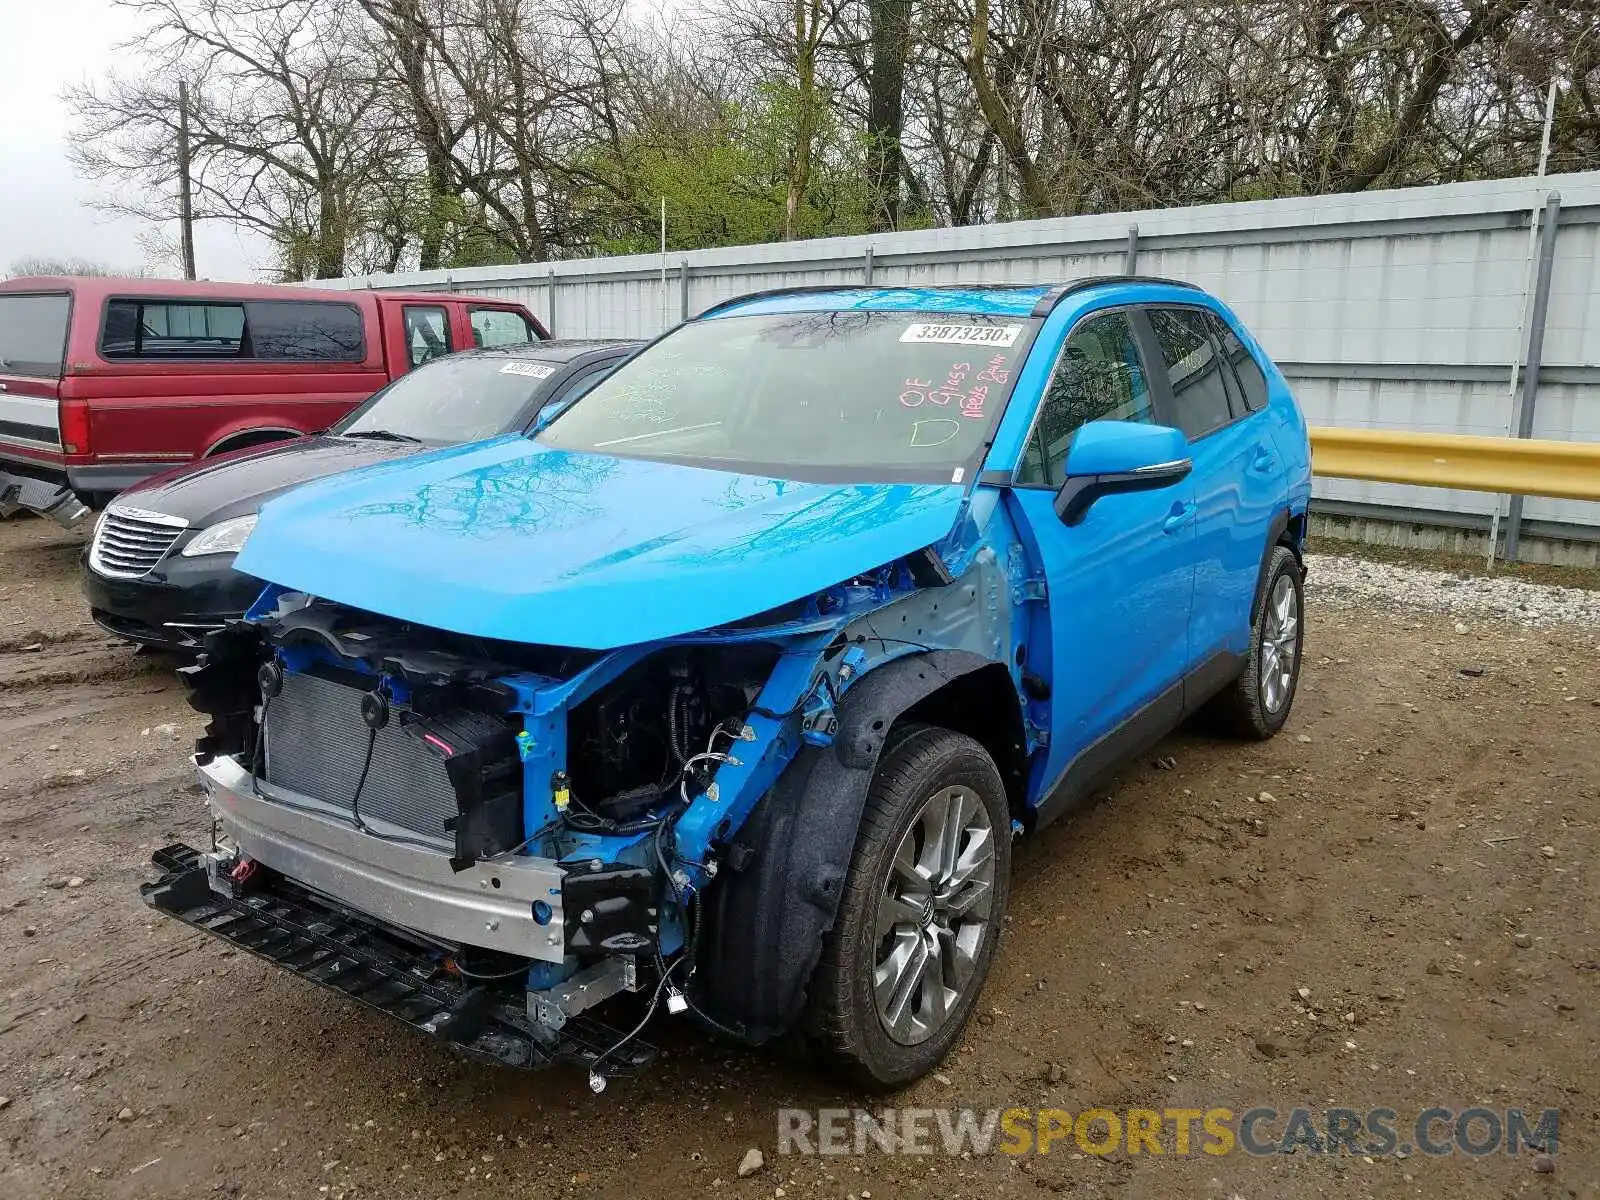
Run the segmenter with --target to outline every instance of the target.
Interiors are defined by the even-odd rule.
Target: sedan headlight
[[[236,553],[241,550],[258,519],[255,514],[223,521],[204,529],[185,546],[181,552],[182,557],[192,557],[222,553]]]

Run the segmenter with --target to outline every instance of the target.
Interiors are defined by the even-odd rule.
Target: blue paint
[[[799,599],[935,542],[948,533],[963,501],[959,485],[802,483],[687,466],[556,450],[514,437],[411,459],[409,472],[361,471],[312,483],[269,502],[237,563],[238,569],[288,588],[432,627],[503,640],[602,649],[643,643],[712,627]]]
[[[524,768],[524,821],[538,854],[654,866],[652,836],[576,833],[560,824],[554,780],[568,771],[568,713],[642,660],[668,646],[767,643],[780,653],[725,762],[677,815],[669,852],[693,890],[708,882],[704,865],[740,827],[804,745],[831,746],[841,702],[859,681],[887,663],[936,648],[965,650],[1004,667],[1016,690],[1030,770],[1025,804],[1037,805],[1079,753],[1221,649],[1239,651],[1248,643],[1252,591],[1275,517],[1305,514],[1311,482],[1305,424],[1282,377],[1225,307],[1204,293],[1168,285],[1112,282],[1069,294],[1040,325],[978,474],[945,484],[823,483],[552,449],[519,436],[445,450],[317,481],[267,503],[237,566],[271,582],[250,615],[269,614],[287,589],[429,627],[508,641],[603,651],[569,679],[508,675]],[[1062,346],[1079,320],[1104,308],[1166,303],[1205,307],[1231,322],[1268,380],[1268,406],[1193,442],[1172,426],[1091,420],[1065,444],[1064,475],[1116,474],[1159,462],[1191,459],[1193,472],[1166,487],[1103,497],[1072,527],[1054,514],[1055,488],[1013,481]],[[1029,316],[1047,287],[845,290],[750,299],[709,316],[868,309]],[[665,953],[682,944],[683,916],[669,903],[661,918]],[[322,647],[280,650],[290,671],[332,659]],[[1134,368],[1148,380],[1165,369],[1147,354]]]
[[[900,288],[844,288],[826,291],[783,294],[730,303],[704,318],[713,320],[732,315],[830,311],[908,311],[941,314],[971,314],[1026,317],[1050,290],[1050,285],[985,288],[957,287],[934,289],[916,287]]]

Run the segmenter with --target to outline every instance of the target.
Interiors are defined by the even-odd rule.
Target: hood
[[[642,643],[728,623],[806,596],[938,541],[950,532],[962,507],[964,490],[957,485],[812,483],[545,448],[519,435],[445,450],[309,485],[270,502],[236,563],[240,570],[288,588],[419,624],[487,638],[594,649]]]
[[[132,506],[187,519],[193,529],[257,511],[266,500],[300,484],[368,464],[409,456],[427,448],[418,444],[308,436],[229,453],[171,470],[150,479],[119,495]]]

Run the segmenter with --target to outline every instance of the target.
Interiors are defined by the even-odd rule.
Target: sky
[[[0,141],[0,277],[9,272],[12,263],[23,257],[81,258],[113,266],[176,274],[175,263],[147,261],[139,234],[156,227],[137,219],[107,214],[94,206],[105,195],[96,183],[77,176],[67,156],[74,116],[61,94],[69,86],[101,78],[113,68],[126,75],[139,72],[137,58],[117,48],[140,30],[135,16],[105,0],[0,0]],[[218,223],[202,222],[196,228],[197,275],[216,280],[259,279],[270,255],[260,240]],[[167,241],[176,243],[176,221],[157,229]]]

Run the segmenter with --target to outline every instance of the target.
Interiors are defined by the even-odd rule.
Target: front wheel
[[[1001,778],[989,754],[972,738],[938,727],[913,727],[886,747],[870,789],[838,913],[808,992],[806,1023],[810,1041],[832,1068],[854,1085],[878,1091],[903,1086],[931,1071],[946,1056],[970,1017],[994,956],[1007,895],[1010,858],[1010,814]]]
[[[1266,739],[1277,733],[1287,721],[1297,686],[1304,632],[1302,567],[1291,550],[1279,544],[1270,551],[1264,581],[1253,624],[1250,653],[1241,676],[1210,703],[1211,714],[1224,731],[1250,739]]]

